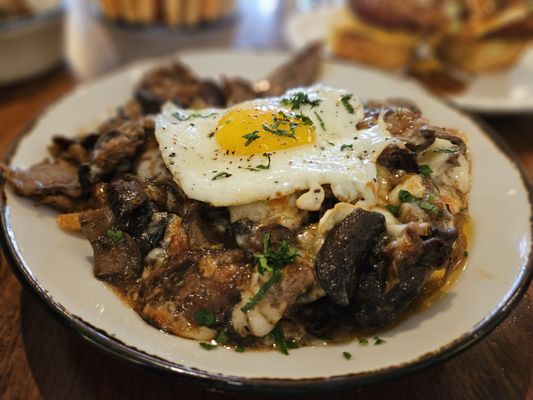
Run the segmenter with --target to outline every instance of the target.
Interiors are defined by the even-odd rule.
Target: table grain
[[[0,262],[0,399],[190,399],[267,399],[273,396],[245,394],[222,393],[180,382],[178,378],[160,375],[113,358],[86,341],[55,318],[30,293],[22,288],[2,255]],[[313,399],[393,399],[397,400],[438,399],[533,399],[533,326],[532,309],[533,287],[532,285],[506,320],[484,339],[448,361],[398,379],[375,385],[336,393],[326,393],[304,396],[279,396],[280,399],[306,398]],[[28,83],[0,89],[0,155],[5,154],[21,130],[49,104],[76,86],[78,82],[70,70],[62,67]],[[533,115],[483,117],[484,121],[507,142],[523,165],[529,179],[533,180]],[[257,36],[262,45],[273,44],[263,37]],[[250,45],[250,37],[242,33]],[[279,11],[273,15],[280,18]]]

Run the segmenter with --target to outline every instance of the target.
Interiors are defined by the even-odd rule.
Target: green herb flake
[[[348,113],[352,114],[354,113],[354,109],[352,105],[351,105],[349,101],[350,101],[353,95],[350,93],[351,94],[347,94],[341,97],[341,102],[346,110],[348,111]]]
[[[234,349],[235,352],[241,353],[245,352],[245,348],[241,346],[236,346]]]
[[[423,177],[427,179],[429,179],[431,175],[433,172],[431,168],[427,165],[420,165],[419,168],[419,174]]]
[[[246,141],[244,144],[245,146],[249,146],[252,142],[260,138],[260,137],[257,133],[260,131],[258,130],[254,130],[254,131],[242,136],[242,138],[246,139]]]
[[[111,228],[113,229],[107,229],[106,233],[107,237],[111,239],[115,245],[118,245],[123,243],[126,239],[126,238],[123,232],[119,230],[115,229]]]
[[[215,322],[215,318],[214,314],[204,308],[201,308],[195,313],[194,318],[198,325],[203,326],[209,327],[213,325]]]
[[[313,125],[313,121],[308,117],[302,114],[299,114],[295,116],[302,121],[304,125]]]
[[[207,115],[202,115],[201,113],[195,112],[194,112],[187,116],[179,112],[175,112],[171,114],[173,117],[179,121],[187,121],[194,118],[201,118],[205,119],[217,115],[217,113],[211,113]]]
[[[276,349],[285,355],[289,355],[289,349],[293,349],[298,348],[298,345],[295,343],[286,339],[283,332],[282,328],[278,325],[272,330],[270,334],[275,344]]]
[[[281,245],[276,249],[272,249],[269,244],[270,236],[267,232],[262,236],[263,246],[263,253],[254,254],[255,261],[258,268],[258,272],[262,275],[266,272],[270,272],[272,274],[265,283],[264,283],[254,296],[252,296],[249,300],[240,310],[245,313],[254,308],[257,304],[266,294],[273,285],[281,280],[283,275],[282,268],[287,265],[295,262],[298,256],[296,248],[290,246],[287,241],[282,241]]]
[[[280,128],[280,124],[281,123],[277,122],[276,123],[269,125],[267,123],[263,123],[262,127],[265,131],[275,135],[277,136],[286,137],[296,140],[296,137],[294,131],[295,126],[289,130],[283,129]]]
[[[391,205],[386,205],[385,207],[390,213],[396,217],[400,216],[399,215],[399,206]]]
[[[218,332],[214,339],[219,345],[224,345],[228,343],[229,341],[229,337],[227,333],[223,330],[222,330]]]
[[[456,152],[457,151],[451,148],[438,148],[434,150],[435,153],[452,154]]]
[[[231,177],[233,175],[226,172],[221,172],[212,177],[212,181],[214,181],[223,178]]]
[[[358,341],[361,346],[365,346],[368,345],[368,339],[364,337],[360,337],[362,338],[358,338]]]
[[[344,150],[348,149],[352,150],[353,149],[353,145],[351,144],[347,145],[349,144],[344,144],[340,147],[340,151],[344,151]]]
[[[204,349],[209,351],[214,349],[217,348],[217,345],[203,342],[200,342],[199,345]]]
[[[178,281],[176,284],[177,287],[183,287],[185,283],[186,282],[182,279],[183,280]]]
[[[377,336],[375,336],[374,339],[374,345],[379,345],[385,343],[386,343],[386,341],[382,339]]]
[[[409,192],[405,190],[400,190],[399,194],[399,198],[400,202],[405,203],[412,203],[417,205],[424,210],[430,211],[432,213],[438,216],[442,215],[442,209],[430,203],[423,201],[424,200],[413,195]]]
[[[352,354],[348,352],[344,352],[342,353],[343,357],[347,360],[350,360],[352,358]]]
[[[263,154],[267,157],[268,161],[269,162],[265,165],[263,164],[257,165],[254,167],[249,167],[245,169],[256,172],[260,170],[266,170],[270,168],[271,162],[271,158],[269,153],[267,153]]]
[[[293,110],[298,110],[303,105],[309,105],[313,108],[319,105],[321,101],[321,99],[311,100],[307,94],[303,92],[296,92],[290,96],[282,99],[281,104],[289,107]]]
[[[315,111],[314,110],[314,114],[318,120],[320,125],[323,131],[324,130],[325,132],[325,125],[322,119],[319,114]]]

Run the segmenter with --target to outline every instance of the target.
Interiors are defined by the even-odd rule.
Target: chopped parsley
[[[229,337],[227,333],[223,330],[218,332],[214,339],[217,343],[217,344],[224,345],[228,343],[229,341]]]
[[[348,112],[348,113],[352,114],[354,113],[354,109],[352,105],[349,102],[353,95],[350,93],[351,94],[347,94],[341,97],[341,102],[345,108]]]
[[[311,100],[307,94],[303,92],[296,92],[290,96],[282,99],[281,104],[289,107],[293,110],[298,110],[303,105],[310,105],[311,107],[315,107],[319,105],[321,101],[321,99]]]
[[[190,114],[187,116],[179,112],[175,112],[171,114],[171,115],[179,121],[187,121],[194,118],[209,118],[209,117],[217,115],[217,113],[211,113],[207,115],[203,115],[200,113],[194,112]]]
[[[438,148],[433,151],[436,153],[453,154],[454,152],[455,154],[456,150],[451,148]]]
[[[420,165],[419,168],[419,174],[423,177],[429,179],[433,171],[428,165]]]
[[[194,318],[198,325],[203,326],[209,327],[213,325],[215,322],[215,318],[214,314],[204,308],[201,308],[195,313]]]
[[[262,238],[263,242],[263,253],[254,254],[255,261],[258,268],[258,272],[262,275],[266,272],[270,272],[272,274],[269,278],[261,287],[254,296],[252,296],[249,300],[240,310],[245,313],[253,309],[258,302],[264,297],[272,285],[280,281],[282,277],[282,268],[287,265],[294,263],[298,256],[296,248],[289,246],[288,242],[284,240],[278,249],[272,249],[269,244],[271,234],[265,233]]]
[[[438,216],[441,215],[442,211],[440,208],[430,203],[426,202],[421,198],[416,197],[409,192],[405,190],[400,190],[399,194],[399,198],[400,202],[405,203],[412,203],[417,205],[421,208],[430,212]]]
[[[386,341],[382,339],[377,336],[375,336],[374,339],[374,345],[379,345],[385,343],[386,343]]]
[[[126,238],[123,232],[119,230],[113,228],[111,229],[107,229],[106,234],[113,242],[116,245],[122,244],[126,239]]]
[[[254,130],[254,131],[242,136],[242,138],[246,139],[246,141],[244,144],[244,146],[248,146],[254,141],[260,138],[260,137],[257,133],[260,131],[258,130]]]
[[[399,213],[399,206],[391,205],[386,205],[385,208],[392,214],[396,217],[398,217]]]
[[[352,358],[352,354],[348,352],[344,352],[342,353],[343,357],[347,360],[350,360]]]
[[[268,161],[268,162],[265,166],[264,164],[256,165],[255,167],[251,167],[247,168],[248,170],[253,171],[266,170],[270,168],[271,162],[270,154],[268,153],[263,154],[267,157]]]
[[[208,350],[212,350],[218,347],[216,346],[218,345],[202,342],[200,342],[199,345],[204,349],[210,351]]]
[[[299,124],[289,121],[291,120],[275,117],[274,118],[274,123],[270,124],[264,123],[262,124],[262,128],[267,132],[271,133],[278,136],[287,137],[296,140],[295,129]],[[283,129],[281,125],[287,125],[289,129]]]
[[[302,121],[304,125],[313,125],[313,124],[312,120],[308,117],[302,114],[299,114],[295,116]]]
[[[358,338],[358,341],[360,345],[364,346],[368,345],[368,339],[365,337],[360,337],[362,338]]]
[[[181,280],[179,280],[176,284],[177,287],[183,287],[185,283],[183,279]]]
[[[278,351],[285,355],[289,355],[289,349],[293,349],[298,348],[298,345],[295,343],[286,339],[283,332],[282,328],[278,325],[272,330],[270,334],[273,340]]]
[[[319,123],[323,131],[324,130],[325,132],[325,125],[322,119],[316,111],[314,111],[315,116],[316,116],[319,121]]]
[[[353,145],[351,144],[347,145],[349,144],[344,144],[340,147],[340,151],[344,151],[344,150],[348,149],[352,150],[353,149]]]
[[[223,178],[226,178],[231,176],[233,175],[226,172],[221,172],[212,177],[212,181]]]

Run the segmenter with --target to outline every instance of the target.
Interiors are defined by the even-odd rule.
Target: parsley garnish
[[[293,247],[291,247],[287,241],[283,241],[278,249],[272,249],[269,245],[270,235],[266,232],[263,236],[263,253],[255,254],[254,256],[256,264],[258,268],[258,272],[262,275],[267,271],[271,273],[270,277],[261,287],[255,295],[251,297],[247,303],[240,310],[245,313],[251,310],[266,294],[272,285],[280,281],[282,277],[282,268],[286,265],[294,263],[297,257],[297,250]]]
[[[322,119],[316,111],[314,111],[315,116],[316,116],[319,121],[320,125],[323,131],[324,130],[325,132],[325,127],[324,123]]]
[[[421,208],[425,210],[429,211],[438,216],[442,213],[442,210],[438,207],[432,204],[426,202],[422,199],[412,195],[411,193],[405,190],[400,190],[399,194],[399,198],[400,202],[405,203],[412,203],[417,205]]]
[[[296,138],[294,130],[298,124],[292,123],[287,120],[281,120],[275,117],[274,119],[274,123],[269,125],[266,122],[262,124],[263,129],[268,132],[278,136],[287,137],[291,138],[296,140]],[[289,130],[283,129],[279,127],[283,124],[289,124]]]
[[[399,213],[399,206],[391,205],[386,205],[385,208],[392,214],[396,217],[398,217]]]
[[[212,178],[213,181],[221,178],[226,178],[231,176],[233,175],[226,172],[221,172],[217,174]]]
[[[298,345],[295,343],[286,339],[283,332],[282,328],[278,325],[272,330],[270,334],[274,341],[276,347],[282,354],[287,355],[289,354],[288,350],[298,348]]]
[[[344,150],[348,149],[352,150],[353,149],[353,145],[351,144],[347,145],[349,144],[344,144],[340,147],[340,151],[344,151]]]
[[[342,354],[343,356],[346,360],[350,360],[352,357],[351,353],[347,352],[343,352]]]
[[[228,343],[229,339],[229,337],[226,332],[222,330],[218,332],[214,339],[217,343],[217,344],[224,345]]]
[[[358,341],[360,345],[364,346],[368,345],[368,339],[364,337],[360,338],[358,338]]]
[[[308,117],[302,114],[299,114],[295,116],[302,121],[304,125],[313,125],[313,124],[312,120]]]
[[[193,118],[208,118],[212,116],[217,115],[217,113],[212,113],[208,115],[203,115],[200,113],[195,112],[190,114],[187,116],[179,112],[175,112],[171,114],[171,115],[179,121],[187,121]]]
[[[204,308],[201,308],[195,313],[194,318],[198,325],[203,326],[209,327],[213,325],[215,322],[215,318],[214,314]]]
[[[203,349],[208,350],[212,350],[218,347],[216,346],[218,345],[208,343],[200,342],[199,344]]]
[[[376,336],[374,338],[374,345],[378,345],[382,344],[387,342],[386,341]]]
[[[429,179],[433,171],[432,170],[428,165],[420,165],[419,168],[419,174],[423,177]]]
[[[254,141],[260,138],[260,136],[256,134],[260,131],[259,130],[255,130],[252,132],[242,136],[242,138],[247,139],[244,145],[247,146],[249,145]]]
[[[123,232],[119,230],[115,229],[107,229],[106,234],[113,242],[116,246],[122,243],[126,240],[126,238]]]
[[[452,154],[456,152],[454,149],[449,148],[438,148],[433,151],[436,153]]]
[[[281,104],[291,107],[291,110],[298,110],[301,105],[310,105],[311,107],[315,107],[319,105],[321,101],[320,99],[310,100],[308,94],[301,92],[296,92],[289,97],[281,99]]]
[[[268,160],[268,163],[265,165],[261,164],[254,167],[251,167],[247,168],[248,170],[253,171],[265,170],[270,168],[271,162],[270,154],[269,153],[265,153],[266,156]]]
[[[355,113],[354,112],[354,109],[352,105],[349,102],[353,95],[350,93],[351,94],[347,94],[341,97],[341,101],[346,110],[351,114]]]
[[[178,281],[176,285],[178,287],[183,287],[185,283],[183,279],[179,281]]]

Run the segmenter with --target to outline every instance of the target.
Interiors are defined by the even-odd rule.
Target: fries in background
[[[194,27],[202,24],[211,22],[227,16],[233,12],[235,7],[235,0],[100,0],[99,2],[104,15],[109,19],[123,21],[132,24],[137,24],[148,25],[161,23],[171,27]]]

